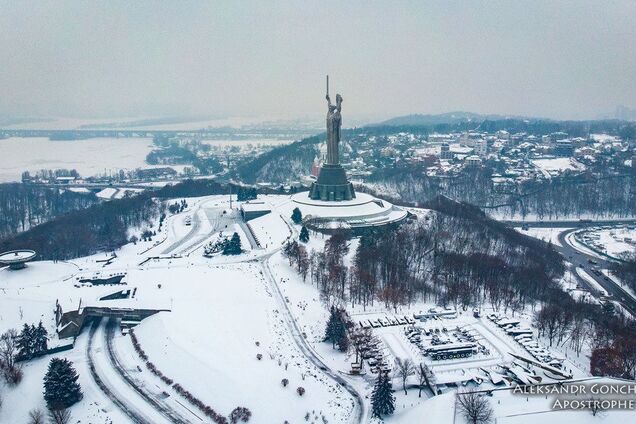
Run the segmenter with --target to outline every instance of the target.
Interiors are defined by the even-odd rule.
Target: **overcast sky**
[[[617,104],[636,107],[636,1],[395,1],[198,1],[14,1],[0,1],[0,115],[11,116],[123,117],[128,116],[185,115],[308,117],[324,113],[324,74],[330,74],[332,95],[339,91],[344,97],[343,112],[345,119],[378,119],[413,113],[440,113],[455,110],[562,118],[591,118],[612,112]]]

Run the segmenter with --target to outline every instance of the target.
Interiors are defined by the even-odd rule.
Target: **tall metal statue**
[[[329,79],[327,75],[327,88],[326,99],[328,103],[328,111],[326,119],[327,133],[327,156],[325,161],[322,165],[317,179],[310,188],[309,197],[314,200],[329,201],[344,201],[356,198],[355,193],[352,183],[348,181],[345,171],[339,163],[339,145],[341,137],[341,126],[342,122],[341,113],[342,98],[339,93],[336,96],[336,104],[332,105],[329,93]]]
[[[328,103],[328,110],[326,119],[327,133],[327,154],[326,163],[332,165],[339,164],[339,152],[340,134],[342,122],[341,112],[342,98],[340,94],[336,94],[336,105],[332,105],[329,93],[329,78],[327,75],[327,88],[326,99]]]

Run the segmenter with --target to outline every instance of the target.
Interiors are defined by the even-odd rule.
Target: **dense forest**
[[[0,240],[45,222],[55,217],[71,211],[83,209],[96,203],[100,200],[92,193],[76,193],[71,191],[26,184],[12,183],[0,184]]]
[[[349,302],[365,306],[379,300],[390,306],[407,305],[419,300],[429,300],[440,304],[466,308],[486,301],[512,312],[549,298],[552,291],[561,291],[556,281],[564,272],[562,257],[545,242],[525,236],[485,216],[478,208],[440,197],[424,205],[436,212],[391,229],[371,230],[362,236],[356,249],[352,267],[346,267],[344,258],[348,250],[347,235],[338,233],[329,239],[323,252],[309,252],[306,256],[308,276],[319,288],[326,303]]]
[[[313,160],[318,156],[318,149],[317,145],[324,139],[324,135],[317,135],[306,138],[301,141],[287,145],[277,147],[250,160],[239,164],[236,169],[236,174],[239,179],[245,183],[252,184],[265,181],[279,183],[288,182],[291,180],[298,180],[309,173]]]
[[[128,228],[146,226],[151,229],[155,221],[163,212],[164,206],[162,200],[180,197],[190,197],[229,193],[231,187],[218,184],[211,180],[188,180],[172,186],[166,186],[156,191],[146,191],[136,196],[95,204],[87,208],[66,213],[24,232],[0,240],[0,251],[24,248],[36,250],[40,259],[64,260],[88,255],[103,251],[111,251],[120,247],[128,242]],[[233,190],[239,190],[236,186]]]

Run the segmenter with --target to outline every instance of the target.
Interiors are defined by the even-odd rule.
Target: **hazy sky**
[[[412,113],[439,113],[453,110],[566,118],[588,118],[612,112],[617,104],[636,106],[636,1],[378,1],[164,1],[1,1],[0,6],[0,114],[7,116],[54,116],[109,117],[195,114],[306,117],[324,114],[324,74],[330,74],[332,93],[343,93],[345,119],[377,119]]]

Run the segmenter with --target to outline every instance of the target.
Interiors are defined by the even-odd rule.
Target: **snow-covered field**
[[[251,139],[205,139],[201,141],[205,144],[217,147],[243,147],[247,149],[253,149],[254,146],[279,146],[292,143],[295,139],[291,139],[265,138]]]
[[[537,238],[546,242],[547,243],[551,243],[556,246],[561,246],[561,245],[558,239],[559,234],[564,231],[566,231],[569,229],[561,228],[549,228],[531,227],[525,230],[519,227],[515,229],[525,235]]]
[[[604,253],[609,256],[618,258],[626,254],[634,254],[636,251],[636,229],[633,227],[624,227],[606,228],[592,228],[580,231],[577,233],[576,237],[579,242]]]
[[[113,172],[122,169],[133,169],[147,167],[145,160],[146,156],[152,149],[152,140],[148,138],[96,138],[84,140],[60,141],[54,141],[40,137],[26,138],[15,137],[0,140],[0,182],[20,181],[22,171],[36,172],[43,169],[55,169],[60,168],[75,169],[83,176],[89,176]]]
[[[361,414],[351,393],[357,393],[365,404],[362,423],[372,421],[368,412],[375,375],[366,368],[364,376],[349,376],[353,355],[340,353],[322,341],[328,312],[311,280],[303,281],[279,250],[288,237],[297,237],[299,227],[290,223],[288,196],[266,196],[259,198],[272,208],[271,213],[250,221],[250,226],[239,225],[236,209],[232,210],[226,196],[210,196],[188,200],[188,207],[181,213],[170,216],[152,241],[141,241],[121,247],[109,263],[103,261],[111,256],[105,253],[66,262],[34,262],[18,272],[0,268],[0,332],[42,320],[51,334],[55,332],[54,306],[57,300],[66,312],[81,305],[168,309],[142,321],[134,330],[141,347],[159,370],[225,416],[238,405],[251,409],[253,423],[313,422],[318,423],[354,423]],[[525,348],[487,318],[474,318],[471,311],[459,311],[458,317],[421,323],[422,328],[440,326],[450,328],[449,335],[457,328],[469,329],[487,350],[472,357],[434,361],[424,357],[404,335],[404,324],[374,329],[389,365],[397,357],[428,363],[437,376],[443,396],[418,398],[416,388],[405,395],[395,377],[396,413],[385,421],[403,424],[415,422],[462,423],[454,408],[454,390],[468,380],[485,379],[479,388],[489,388],[488,372],[502,372],[500,366],[512,364],[512,354],[529,355]],[[97,332],[90,350],[86,328],[77,340],[73,350],[57,354],[75,362],[85,397],[80,403],[72,407],[73,422],[124,423],[131,421],[98,387],[89,372],[88,357],[93,358],[98,373],[116,396],[155,423],[166,419],[134,391],[113,366],[106,353],[105,332]],[[201,412],[148,370],[132,345],[131,336],[115,333],[113,349],[134,381],[162,405],[177,410],[190,422],[201,422]],[[43,407],[42,380],[49,356],[24,364],[25,380],[16,388],[1,388],[5,406],[0,411],[0,423],[26,422],[29,409]],[[548,406],[542,397],[528,401],[503,391],[491,399],[499,423],[533,423],[547,416],[549,420],[576,418],[575,412],[547,413]],[[125,271],[127,287],[137,289],[134,298],[122,300],[99,300],[104,295],[118,290],[122,287],[78,285],[78,277],[106,276]],[[420,302],[396,311],[377,303],[365,310],[358,305],[348,305],[348,311],[355,322],[395,315],[412,315],[436,306]],[[236,231],[242,236],[243,255],[203,257],[203,245]],[[565,367],[579,377],[587,377],[587,360],[560,348],[550,348],[553,356],[563,358]],[[326,237],[313,233],[306,249],[321,249]],[[525,326],[531,326],[532,311],[522,311],[514,316]],[[625,415],[610,413],[603,422],[618,423]],[[245,231],[253,232],[261,247],[249,245]],[[358,242],[351,240],[349,262]],[[300,385],[307,390],[302,397],[295,392]],[[290,382],[286,388],[280,383],[285,377]],[[416,377],[409,377],[409,384],[416,384]],[[518,414],[522,408],[530,415]],[[483,315],[491,312],[484,306]]]
[[[585,169],[584,165],[571,158],[551,158],[549,159],[538,159],[531,161],[534,165],[542,170],[550,173],[555,172],[562,172],[566,170],[576,170]]]

